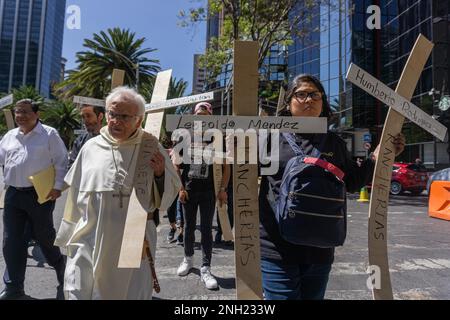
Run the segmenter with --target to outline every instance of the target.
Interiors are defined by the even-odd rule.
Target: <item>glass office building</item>
[[[8,92],[23,85],[34,86],[44,97],[50,97],[53,84],[61,80],[61,59],[63,39],[64,23],[66,0],[0,0],[0,92]]]

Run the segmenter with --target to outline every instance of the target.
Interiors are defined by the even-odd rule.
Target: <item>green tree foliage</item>
[[[74,130],[81,128],[81,123],[80,114],[78,109],[72,102],[66,101],[52,101],[42,110],[41,114],[41,118],[44,124],[48,125],[54,128],[58,131],[60,136],[64,142],[68,149],[72,144],[75,139]]]
[[[322,0],[221,0],[208,0],[206,8],[203,1],[195,0],[196,7],[179,13],[181,27],[191,27],[208,18],[208,7],[210,16],[220,15],[222,26],[219,38],[213,38],[209,44],[206,53],[201,62],[211,73],[210,77],[215,78],[220,72],[221,66],[230,61],[232,45],[234,40],[248,40],[257,41],[260,45],[258,62],[261,67],[271,48],[274,44],[285,45],[292,44],[292,37],[303,37],[313,31],[310,23],[312,16],[310,9],[321,4],[325,5],[330,1]],[[298,10],[300,4],[304,6],[302,10]]]

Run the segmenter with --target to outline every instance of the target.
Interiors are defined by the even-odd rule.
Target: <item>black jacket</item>
[[[287,242],[281,238],[275,216],[268,202],[267,197],[270,183],[275,194],[279,193],[279,189],[286,164],[295,154],[286,140],[280,135],[279,148],[280,160],[278,173],[271,176],[262,176],[259,199],[260,213],[260,222],[261,254],[263,258],[269,259],[282,260],[287,263],[298,264],[329,264],[333,263],[334,257],[334,248],[321,248],[295,245]],[[298,145],[302,147],[306,154],[309,154],[314,146],[323,154],[321,158],[340,168],[345,174],[344,180],[346,185],[347,191],[352,192],[357,191],[371,180],[374,168],[374,162],[371,160],[367,160],[359,167],[348,152],[344,141],[334,133],[327,133],[322,149],[320,150],[323,134],[310,134],[296,135],[296,141]]]

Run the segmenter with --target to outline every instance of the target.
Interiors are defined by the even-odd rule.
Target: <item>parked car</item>
[[[392,180],[391,184],[391,188],[390,192],[394,195],[398,195],[405,191],[408,191],[415,195],[419,195],[426,189],[428,180],[428,175],[426,167],[424,165],[413,163],[394,163],[393,168]]]
[[[390,193],[394,195],[399,195],[405,191],[409,191],[414,195],[418,195],[422,193],[427,188],[427,184],[429,177],[429,173],[424,165],[418,165],[414,163],[394,163],[392,176],[391,187]],[[365,186],[370,190],[372,186],[371,184]]]

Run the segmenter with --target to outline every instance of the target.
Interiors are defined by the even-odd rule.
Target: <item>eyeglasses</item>
[[[107,114],[108,118],[111,119],[115,119],[122,122],[130,122],[134,119],[138,118],[138,116],[132,115],[122,114],[118,114],[111,111],[108,111]]]
[[[27,115],[35,112],[33,111],[23,110],[17,109],[12,110],[14,111],[14,114],[19,115],[19,114],[22,115]]]
[[[298,91],[293,94],[293,96],[300,102],[305,102],[310,96],[313,101],[320,101],[322,98],[322,94],[318,91],[310,92],[302,91]]]

